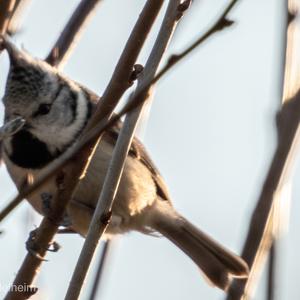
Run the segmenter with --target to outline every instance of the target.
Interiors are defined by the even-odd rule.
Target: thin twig
[[[290,87],[296,84],[290,76],[290,70],[294,65],[294,61],[290,57],[295,39],[292,28],[295,24],[288,22],[288,36],[285,54],[286,52],[285,76],[284,80],[283,107],[277,117],[277,122],[278,138],[276,150],[259,198],[256,206],[251,218],[251,221],[248,233],[244,246],[242,256],[246,261],[250,268],[250,272],[248,280],[244,280],[234,281],[229,290],[227,300],[240,299],[249,299],[253,293],[257,281],[273,241],[273,232],[274,228],[278,223],[278,218],[274,218],[274,206],[283,196],[286,186],[291,180],[299,149],[300,131],[299,123],[300,117],[300,91],[297,85],[298,91],[292,98],[287,98],[291,96],[291,91]],[[291,22],[295,18],[290,18]],[[287,201],[284,205],[289,205]]]
[[[100,298],[96,298],[102,283],[103,278],[104,270],[107,264],[107,262],[111,249],[113,245],[113,241],[109,240],[103,242],[103,247],[102,245],[100,260],[98,264],[96,273],[94,277],[94,281],[92,285],[92,288],[91,293],[89,297],[89,300],[95,300]]]
[[[108,222],[111,215],[111,211],[122,173],[127,155],[132,141],[137,123],[143,108],[143,105],[128,113],[113,152],[111,161],[107,173],[96,208],[91,221],[86,239],[79,258],[68,289],[65,300],[78,299],[93,256],[97,246],[97,244],[108,225]],[[137,91],[143,88],[144,83],[151,81],[154,76],[177,23],[178,19],[178,7],[181,0],[171,0],[167,9],[164,20],[157,38],[146,64],[145,68],[141,75],[138,82]],[[148,98],[149,91],[145,91],[141,96],[141,103],[145,103],[145,99]],[[101,222],[98,220],[106,220]]]
[[[218,17],[215,23],[202,35],[197,39],[183,51],[177,54],[171,55],[167,63],[158,73],[155,77],[152,83],[156,83],[167,71],[184,58],[201,44],[202,44],[210,37],[217,32],[221,31],[225,28],[230,27],[234,23],[233,21],[228,19],[228,16],[231,11],[236,4],[237,4],[238,0],[232,0],[224,10],[222,14]]]
[[[31,287],[33,281],[37,274],[39,268],[44,259],[43,259],[51,245],[52,239],[56,233],[59,225],[64,215],[64,210],[68,201],[66,201],[72,195],[72,191],[67,188],[68,182],[68,176],[62,171],[57,178],[57,191],[55,197],[56,200],[51,208],[51,215],[44,217],[39,227],[34,233],[29,239],[26,244],[27,244],[28,253],[25,258],[13,282],[12,287],[18,287],[22,286],[23,290],[11,288],[4,299],[7,300],[18,300],[27,299],[37,292],[37,288]]]
[[[281,59],[282,57],[281,67],[281,71],[279,75],[279,82],[278,86],[280,87],[279,94],[281,94],[281,100],[282,104],[289,100],[292,89],[291,71],[292,61],[294,60],[293,53],[293,49],[294,37],[291,41],[291,37],[295,34],[291,32],[291,28],[288,28],[289,24],[293,21],[294,16],[290,15],[289,17],[288,1],[285,1],[282,7],[286,13],[286,26],[282,26],[282,51]],[[276,291],[280,282],[277,278],[279,274],[278,269],[278,251],[281,240],[280,234],[276,234],[274,231],[282,231],[280,227],[285,225],[281,223],[289,222],[285,215],[282,217],[283,212],[280,212],[280,208],[276,209],[279,213],[272,213],[273,227],[279,227],[272,230],[268,230],[269,234],[271,235],[270,238],[263,238],[271,240],[271,247],[269,251],[267,275],[266,294],[266,300],[276,300]],[[291,202],[291,193],[289,196],[290,199],[285,199],[285,202]],[[279,206],[280,203],[275,203],[274,206]],[[277,201],[280,202],[280,197],[277,197]],[[290,207],[288,203],[284,206]],[[289,36],[289,46],[287,43]],[[259,272],[253,271],[257,274]]]
[[[89,20],[90,16],[94,13],[96,6],[103,0],[82,0],[79,4],[66,25],[64,31],[60,35],[52,49],[48,55],[45,60],[50,64],[59,68],[63,68],[64,64],[76,43],[76,42],[80,37],[82,33],[85,26]]]

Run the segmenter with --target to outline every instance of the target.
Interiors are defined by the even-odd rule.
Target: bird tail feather
[[[244,260],[225,248],[180,215],[168,204],[168,212],[164,209],[156,209],[155,218],[153,218],[153,228],[169,239],[193,260],[202,271],[207,279],[214,285],[224,290],[228,288],[232,277],[245,278],[248,276],[248,267]],[[159,214],[163,214],[163,216],[159,216]]]

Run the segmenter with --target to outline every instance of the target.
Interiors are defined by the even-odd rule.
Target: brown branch
[[[266,299],[269,300],[274,300],[276,292],[275,293],[276,285],[276,269],[277,263],[276,265],[277,257],[277,253],[276,242],[275,240],[275,244],[273,240],[272,248],[271,246],[269,257],[268,273],[267,288]]]
[[[107,122],[102,120],[84,136],[82,140],[77,143],[73,148],[73,150],[63,155],[61,159],[50,164],[46,172],[42,173],[36,180],[34,184],[22,190],[0,213],[0,223],[19,205],[22,200],[30,195],[56,173],[60,171],[65,164],[79,151],[80,151],[89,143],[100,135],[107,129],[115,124],[121,117],[141,104],[141,100],[140,95],[152,85],[157,82],[178,63],[191,52],[185,50],[185,57],[179,54],[180,58],[175,61],[170,58],[164,68],[160,71],[157,74],[151,81],[144,85],[144,88],[137,94],[124,106],[122,110]],[[199,46],[215,33],[218,31],[210,29],[215,27],[221,21],[217,21],[211,28],[197,39],[192,45],[193,49],[195,49],[194,44],[197,44],[197,48]],[[229,14],[228,6],[226,10]],[[210,31],[210,35],[206,33]],[[190,45],[187,49],[192,47]],[[232,1],[235,3],[238,1]],[[221,16],[222,19],[223,14]]]
[[[111,216],[111,211],[118,186],[122,173],[127,155],[142,108],[141,106],[128,113],[114,150],[113,155],[97,205],[91,222],[89,228],[88,234],[83,247],[70,283],[68,291],[65,299],[69,300],[78,298],[80,293],[98,242],[108,225],[108,216]],[[143,73],[143,77],[139,82],[136,93],[133,97],[140,98],[139,103],[145,103],[145,100],[148,96],[148,92],[150,87],[149,83],[154,81],[156,71],[158,67],[178,20],[182,14],[182,6],[178,0],[171,0],[169,4],[162,26]],[[213,27],[213,30],[207,34],[204,38],[196,43],[197,46],[218,29],[223,21]],[[191,50],[184,52],[182,58],[186,55],[196,47],[193,44]],[[234,1],[225,11],[226,15],[236,1]],[[105,220],[105,222],[99,222],[99,220]],[[186,0],[185,4],[190,2]],[[220,18],[223,20],[224,16]],[[179,56],[178,61],[181,59]]]
[[[62,68],[69,55],[72,51],[77,41],[80,37],[86,24],[91,16],[95,12],[96,6],[103,0],[82,0],[79,4],[66,25],[64,31],[60,35],[52,49],[48,55],[45,60],[50,64],[57,67]]]
[[[259,277],[268,253],[273,241],[273,234],[274,226],[278,226],[278,216],[274,216],[274,206],[282,197],[282,193],[285,186],[291,179],[296,158],[299,149],[300,131],[299,123],[300,117],[300,92],[298,84],[298,91],[291,99],[291,88],[297,81],[293,82],[290,71],[294,64],[294,61],[291,56],[295,39],[292,28],[296,25],[290,22],[288,24],[288,36],[285,53],[286,53],[285,75],[284,80],[283,107],[277,117],[277,124],[278,138],[276,150],[259,198],[256,206],[251,218],[251,222],[243,250],[242,256],[250,266],[250,274],[248,280],[244,280],[234,281],[229,290],[227,299],[247,299],[252,295],[256,283]],[[289,21],[293,20],[291,17]]]
[[[16,0],[16,2],[13,11],[12,16],[9,22],[6,33],[11,36],[17,34],[20,29],[22,15],[25,9],[29,4],[32,1],[30,0]]]
[[[0,36],[6,34],[8,29],[10,19],[12,18],[13,14],[14,8],[16,5],[16,1],[14,0],[4,0],[0,1]],[[0,141],[0,165],[1,167],[2,159],[2,141]],[[1,46],[0,47],[0,55],[2,51],[3,50]]]
[[[71,197],[72,191],[66,187],[69,184],[68,177],[63,171],[57,177],[57,192],[51,208],[51,214],[43,219],[38,229],[31,234],[27,243],[28,254],[26,256],[13,282],[12,287],[23,287],[23,290],[11,288],[4,299],[7,300],[14,300],[27,299],[33,294],[37,292],[37,288],[31,287],[31,285],[38,272],[38,270],[48,249],[51,245],[52,240],[64,215],[65,208],[67,204],[67,200]],[[33,291],[30,293],[27,291]]]
[[[143,104],[141,106],[128,113],[113,152],[112,157],[105,179],[97,205],[91,221],[86,239],[79,258],[70,283],[65,299],[69,300],[78,298],[82,289],[90,264],[98,243],[108,225],[113,204],[129,149],[132,141],[137,123],[143,108]],[[137,91],[143,88],[144,83],[151,81],[154,76],[174,30],[178,20],[178,7],[181,0],[171,0],[167,10],[159,33],[143,72],[138,82]],[[150,92],[147,89],[141,96],[141,103],[145,103],[145,99],[147,99]],[[101,222],[98,220],[104,220]]]
[[[95,300],[99,298],[96,298],[100,287],[101,287],[101,283],[103,279],[103,275],[106,264],[107,266],[107,261],[112,247],[113,245],[113,241],[109,240],[104,242],[103,243],[103,247],[101,253],[100,261],[98,263],[97,269],[96,273],[94,277],[94,281],[92,285],[92,288],[91,293],[89,297],[89,300]]]
[[[35,247],[38,254],[34,256],[29,252],[26,257],[20,270],[14,282],[13,286],[17,286],[21,285],[30,286],[35,277],[37,268],[42,263],[39,258],[43,258],[47,252],[43,250],[48,246],[57,230],[59,222],[59,218],[55,218],[55,223],[52,218],[62,216],[75,188],[79,181],[80,175],[87,166],[87,162],[89,157],[93,152],[94,142],[89,147],[85,148],[83,152],[79,153],[76,158],[76,163],[71,163],[72,169],[68,174],[64,174],[63,178],[59,185],[64,187],[57,193],[53,203],[55,203],[51,218],[47,217],[44,218],[41,225],[42,229],[37,232],[34,242]],[[163,1],[155,1],[148,0],[133,30],[122,54],[113,76],[119,80],[117,88],[112,82],[108,86],[105,93],[106,97],[97,106],[107,105],[103,118],[107,118],[111,114],[114,107],[121,96],[130,85],[128,75],[132,73],[133,66],[147,36],[155,20]],[[102,118],[102,110],[98,109],[89,122],[83,134],[80,138],[84,138],[87,129],[92,127],[98,120]],[[12,289],[7,295],[5,299],[25,299],[29,296],[24,293],[19,293]]]
[[[56,176],[57,188],[57,192],[52,203],[51,212],[48,216],[44,217],[38,229],[35,231],[34,238],[31,236],[28,241],[28,252],[19,270],[12,286],[15,287],[26,287],[25,292],[22,292],[18,289],[10,289],[5,298],[6,299],[26,299],[36,292],[37,288],[31,288],[30,286],[34,279],[45,255],[53,238],[57,231],[60,223],[64,216],[65,209],[69,199],[72,195],[73,190],[68,187],[73,183],[75,189],[77,182],[70,178],[70,176],[66,176],[63,170]],[[76,34],[76,28],[80,30],[84,22],[84,18],[89,15],[88,11],[84,9],[84,16],[80,18],[80,22],[75,22],[71,27],[69,21],[62,34],[66,41],[64,45],[64,51],[69,53],[68,46],[74,45],[74,37],[79,35]],[[60,63],[65,56],[59,54],[56,58],[56,64]],[[82,1],[79,6],[82,8],[85,2],[89,4],[90,0]],[[88,6],[90,10],[94,9],[94,6]],[[74,21],[74,13],[70,19]],[[63,43],[63,39],[59,39],[60,43]],[[78,10],[75,11],[75,17],[78,13]]]
[[[171,55],[167,63],[163,68],[155,77],[153,81],[153,83],[157,82],[165,73],[169,71],[169,69],[179,62],[195,49],[201,44],[202,44],[209,38],[216,33],[223,30],[224,29],[231,26],[234,22],[228,19],[228,15],[231,11],[238,1],[239,0],[232,0],[224,10],[222,14],[217,19],[215,23],[202,35],[197,39],[183,51],[177,54]]]
[[[13,11],[15,6],[16,1],[14,0],[4,0],[0,1],[0,34],[2,35],[6,34],[8,28],[9,22],[12,16]]]

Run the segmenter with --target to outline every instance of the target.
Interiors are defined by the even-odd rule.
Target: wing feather
[[[137,159],[146,166],[151,173],[152,177],[157,189],[157,193],[159,197],[165,200],[170,200],[170,195],[166,184],[160,173],[150,157],[150,156],[142,143],[137,139],[139,138],[134,137],[131,147],[129,151],[129,155]],[[109,137],[108,141],[114,146],[115,145],[121,128],[123,123],[120,119],[116,124],[107,130],[107,137]],[[81,87],[87,96],[88,96],[92,103],[94,107],[95,107],[100,98],[94,93],[82,86]]]

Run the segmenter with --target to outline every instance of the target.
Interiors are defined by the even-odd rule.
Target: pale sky
[[[280,104],[278,93],[282,18],[281,11],[284,1],[241,0],[230,16],[237,23],[231,28],[216,35],[189,56],[159,83],[144,138],[144,142],[169,186],[175,207],[186,217],[237,253],[241,250],[254,204],[257,200],[275,145],[274,115]],[[137,300],[168,299],[176,300],[185,299],[224,299],[224,293],[207,285],[196,266],[184,254],[165,239],[149,237],[136,233],[130,233],[116,242],[102,290],[102,300],[125,299]],[[65,68],[67,75],[99,93],[103,92],[144,1],[132,0],[123,1],[106,0],[99,7],[97,13]],[[15,37],[16,42],[37,57],[45,57],[78,1],[33,0],[21,33]],[[30,230],[39,223],[38,218],[28,228],[24,228],[24,223],[28,215],[29,205],[25,202],[0,227],[6,231],[0,239],[1,250],[0,297],[4,296],[7,286],[11,283],[26,252],[24,244]],[[59,253],[47,254],[50,261],[43,264],[37,285],[44,291],[42,299],[62,299],[65,293],[83,241],[79,236],[61,236],[56,239],[63,246]],[[296,259],[300,249],[300,238],[298,233],[300,205],[299,172],[297,172],[293,188],[290,231],[283,244],[281,255],[284,267],[281,272],[280,299],[300,299],[300,292],[296,283],[300,262]],[[183,48],[211,23],[228,1],[218,0],[196,1],[182,23],[169,50],[169,54]],[[2,194],[0,208],[17,193],[5,170],[2,166],[0,172],[0,183]],[[5,71],[0,74],[0,94],[2,95],[8,64],[7,55],[0,55],[0,68]],[[265,299],[264,281],[262,279],[255,299]],[[152,35],[139,61],[143,63],[153,41]],[[4,115],[0,106],[0,116]]]

